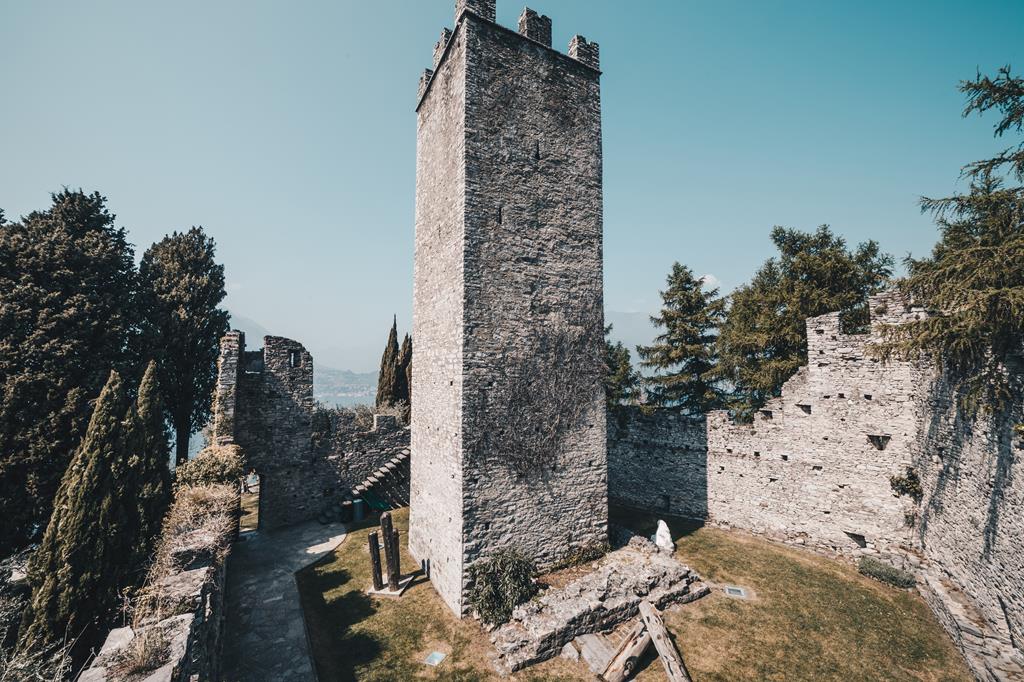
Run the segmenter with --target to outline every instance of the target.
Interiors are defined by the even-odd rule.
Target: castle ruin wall
[[[1024,672],[1024,478],[1014,472],[1024,454],[1024,445],[1011,427],[1022,420],[1019,404],[998,419],[966,416],[946,379],[924,362],[880,361],[870,347],[881,338],[883,327],[926,314],[891,292],[872,297],[870,333],[843,334],[837,313],[808,319],[808,363],[784,385],[781,396],[768,402],[749,424],[735,424],[724,411],[706,416],[706,447],[701,447],[702,420],[660,410],[648,414],[637,408],[618,408],[609,414],[610,499],[632,507],[738,527],[787,542],[852,557],[876,555],[913,570],[921,578],[924,595],[980,679],[1009,679]],[[893,493],[890,477],[904,476],[910,467],[919,475],[924,495],[920,502]]]
[[[337,513],[339,503],[371,473],[409,447],[409,430],[404,426],[384,419],[382,428],[372,429],[356,423],[347,412],[319,408],[313,398],[313,358],[299,342],[281,337],[266,336],[262,350],[246,351],[244,333],[233,331],[222,337],[218,379],[214,403],[214,443],[239,445],[245,454],[247,466],[254,468],[260,477],[259,524],[261,528],[275,528]]]

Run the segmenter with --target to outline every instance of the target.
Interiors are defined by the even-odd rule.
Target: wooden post
[[[636,671],[640,658],[651,643],[652,638],[642,619],[638,619],[610,660],[608,665],[600,678],[606,682],[623,682],[632,677]]]
[[[393,532],[393,537],[392,542],[394,562],[396,575],[401,576],[401,566],[400,537],[399,531],[396,528]]]
[[[371,532],[368,539],[373,585],[374,590],[378,591],[383,590],[383,586],[380,551],[377,532]]]
[[[684,665],[682,659],[662,621],[656,608],[647,601],[642,601],[639,606],[640,613],[648,631],[657,650],[669,682],[692,682]]]
[[[392,591],[398,591],[399,587],[399,577],[397,567],[397,558],[393,547],[394,537],[394,531],[390,512],[384,512],[381,516],[380,521],[382,537],[384,543],[385,561],[387,569],[388,588]]]

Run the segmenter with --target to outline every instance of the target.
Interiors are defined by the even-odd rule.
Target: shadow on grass
[[[382,650],[382,643],[370,635],[354,631],[354,627],[374,614],[376,609],[371,599],[358,586],[352,585],[353,578],[346,569],[327,570],[333,556],[329,556],[299,571],[296,576],[312,648],[317,652],[316,664],[319,680],[357,680],[356,669],[360,666],[374,660]]]

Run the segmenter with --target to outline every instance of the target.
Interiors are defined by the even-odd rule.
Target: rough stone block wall
[[[606,437],[601,361],[603,350],[602,249],[602,171],[599,74],[596,70],[468,11],[462,17],[419,107],[414,337],[418,340],[414,366],[411,546],[419,558],[429,560],[435,586],[455,612],[462,613],[469,565],[502,547],[516,547],[544,566],[577,547],[605,541],[607,505]],[[560,400],[559,392],[572,393],[572,399]]]
[[[668,410],[645,411],[637,407],[622,406],[609,411],[607,419],[608,431],[608,475],[609,501],[614,504],[687,518],[704,519],[707,515],[707,426],[704,417],[691,417]]]
[[[463,261],[465,186],[465,32],[455,29],[444,60],[440,62],[418,109],[417,134],[413,333],[416,345],[413,356],[412,387],[412,439],[409,548],[413,555],[429,564],[431,581],[450,608],[459,612],[463,571],[462,556],[462,472],[459,464],[462,445],[461,412],[462,391]]]
[[[625,429],[609,421],[610,497],[643,509],[664,512],[664,500],[691,497],[695,509],[706,503],[706,516],[712,522],[736,526],[789,542],[852,556],[876,554],[903,562],[920,576],[926,597],[980,679],[1008,679],[1024,674],[1024,483],[1012,473],[1024,454],[1024,443],[1014,436],[1013,425],[1024,421],[1018,404],[997,419],[971,417],[960,411],[947,379],[923,362],[879,361],[869,349],[884,327],[926,314],[889,292],[871,299],[871,330],[868,334],[843,335],[836,313],[808,319],[808,364],[784,385],[781,397],[768,402],[750,424],[734,424],[723,411],[707,415],[705,480],[699,478],[699,450],[691,455],[681,447],[693,442],[692,421],[673,426],[671,415],[624,411]],[[919,476],[925,493],[921,503],[894,494],[889,478],[912,467]]]

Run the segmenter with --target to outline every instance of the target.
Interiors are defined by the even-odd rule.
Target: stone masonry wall
[[[310,354],[300,343],[280,337],[265,336],[263,350],[246,351],[244,334],[233,330],[222,339],[214,412],[214,441],[220,444],[235,443],[243,448],[248,466],[254,467],[261,479],[259,518],[260,528],[275,528],[335,513],[341,500],[369,474],[409,446],[409,429],[384,419],[385,428],[373,429],[358,426],[347,411],[318,410],[313,397],[313,362]],[[320,416],[314,432],[314,416]]]
[[[412,362],[412,439],[409,546],[413,555],[429,564],[431,581],[450,609],[459,612],[464,568],[462,558],[462,471],[459,463],[462,449],[461,410],[463,383],[462,356],[463,310],[463,259],[465,188],[465,95],[466,77],[465,32],[442,32],[448,40],[429,82],[430,91],[418,107],[417,134],[413,332],[416,346]]]
[[[836,313],[808,319],[808,364],[784,385],[781,397],[768,402],[751,424],[734,424],[723,411],[707,415],[705,452],[699,446],[700,423],[660,412],[648,416],[626,409],[622,426],[609,419],[609,462],[612,499],[640,508],[662,512],[667,498],[670,512],[736,526],[789,542],[850,556],[878,554],[914,570],[921,577],[926,597],[981,679],[1007,679],[1024,670],[1021,649],[1024,614],[1024,485],[1011,469],[1021,458],[1024,445],[1013,438],[1012,425],[1021,421],[1019,405],[997,420],[970,418],[958,410],[948,382],[923,363],[878,361],[869,350],[883,326],[925,314],[889,292],[871,299],[872,323],[870,334],[844,335]],[[889,477],[903,475],[911,467],[920,477],[925,494],[921,503],[893,494]]]
[[[691,417],[667,410],[646,411],[638,407],[622,406],[608,412],[608,470],[609,502],[623,506],[694,519],[705,519],[708,513],[707,486],[707,426],[704,417]]]
[[[462,13],[432,76],[427,80],[420,104],[418,160],[414,380],[411,545],[417,556],[430,561],[432,579],[447,604],[461,614],[470,564],[503,547],[517,547],[543,566],[575,548],[606,539],[606,435],[600,360],[603,347],[602,262],[602,188],[599,71],[544,44],[538,21],[523,21],[530,38],[493,23],[490,5]]]

